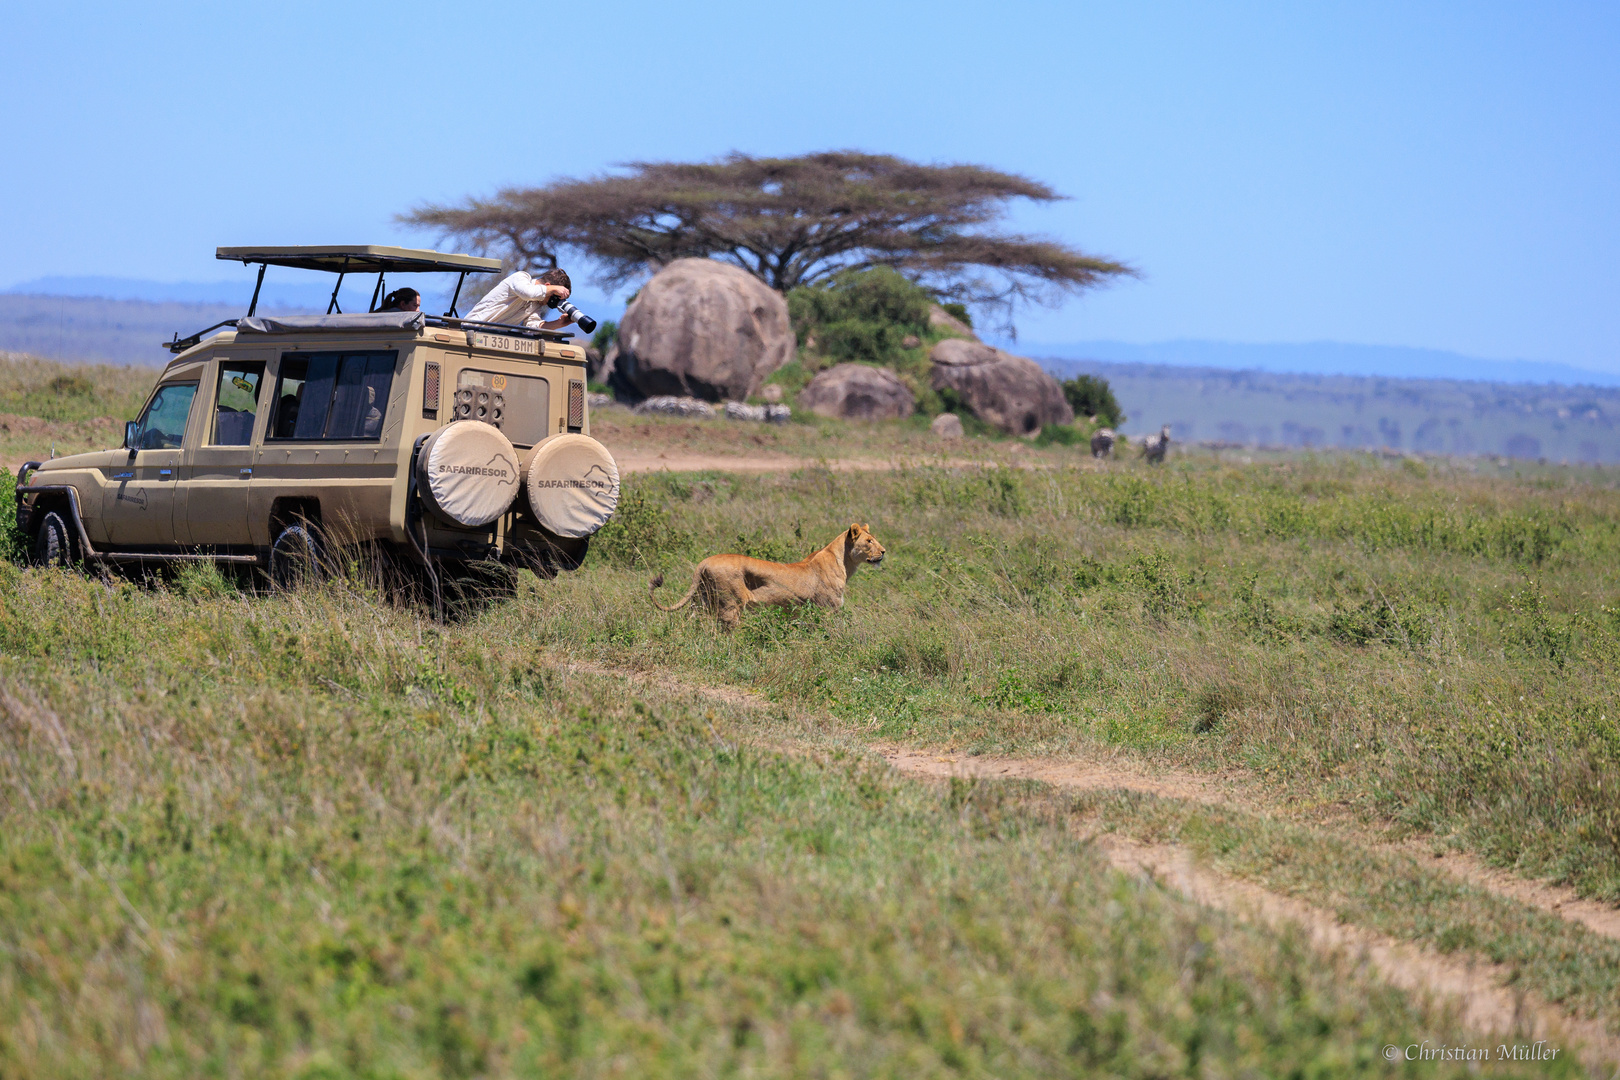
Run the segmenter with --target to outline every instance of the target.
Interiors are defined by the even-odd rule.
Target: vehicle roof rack
[[[341,313],[337,298],[344,278],[351,273],[378,273],[370,307],[374,311],[383,294],[385,273],[451,272],[459,275],[448,315],[455,316],[460,292],[469,273],[496,273],[502,269],[501,261],[493,258],[379,245],[339,245],[335,246],[222,247],[216,249],[216,259],[261,265],[247,316],[254,316],[266,269],[271,265],[335,273],[337,277],[327,310],[328,314]]]
[[[216,249],[216,259],[251,264],[256,263],[345,274],[438,272],[465,273],[495,273],[503,268],[499,259],[418,249],[373,245],[349,245],[345,246],[222,247]]]
[[[459,297],[468,274],[499,273],[503,268],[501,259],[381,245],[331,245],[325,246],[217,247],[216,259],[260,266],[246,317],[254,318],[266,271],[270,265],[335,273],[337,277],[328,305],[327,314],[342,314],[338,299],[344,278],[349,274],[377,273],[369,310],[376,311],[385,290],[386,273],[448,272],[459,275],[446,317],[456,318]],[[203,335],[227,325],[235,326],[236,320],[228,320],[183,339],[178,336],[162,345],[176,355],[199,343]]]

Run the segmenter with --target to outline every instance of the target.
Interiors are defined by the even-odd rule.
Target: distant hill
[[[225,319],[244,315],[247,303],[209,304],[120,301],[75,297],[0,294],[0,351],[28,353],[52,359],[159,365],[171,357],[160,345],[178,332],[183,337]],[[285,314],[298,309],[277,308],[261,304],[261,312]]]
[[[217,305],[232,305],[244,311],[252,297],[257,268],[243,271],[240,279],[231,281],[170,283],[112,277],[84,276],[57,276],[40,278],[13,286],[0,294],[64,297],[89,297],[160,304],[169,303]],[[325,310],[333,283],[326,274],[317,279],[314,275],[275,269],[265,279],[259,302],[265,308]],[[376,278],[370,277],[345,284],[343,299],[363,291],[367,302]]]
[[[1061,378],[1084,372],[1107,377],[1129,419],[1122,427],[1131,435],[1157,431],[1163,423],[1172,425],[1172,439],[1260,446],[1382,448],[1442,454],[1479,454],[1579,462],[1620,462],[1620,388],[1458,380],[1298,374],[1047,358],[1040,361]]]
[[[1245,344],[1213,341],[1185,340],[1142,345],[1110,341],[1054,343],[1022,342],[1008,348],[1024,355],[1125,363],[1318,375],[1342,375],[1571,384],[1620,387],[1620,371],[1602,371],[1557,363],[1522,360],[1488,360],[1440,350],[1324,342],[1293,344]]]

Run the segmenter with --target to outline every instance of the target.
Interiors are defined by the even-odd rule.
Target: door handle
[[[239,474],[241,478],[251,478],[253,471],[252,467],[244,467],[239,470]]]

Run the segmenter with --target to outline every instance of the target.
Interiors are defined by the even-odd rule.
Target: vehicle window
[[[380,438],[397,352],[383,352],[334,352],[284,356],[277,381],[275,411],[271,424],[271,439],[356,440]]]
[[[135,447],[139,449],[167,449],[181,447],[190,409],[198,387],[198,383],[175,383],[160,386],[148,404],[139,421]]]
[[[214,422],[210,445],[231,446],[245,446],[250,444],[258,405],[259,392],[265,368],[265,363],[243,363],[221,362],[215,404]]]
[[[465,368],[458,376],[453,415],[455,419],[480,419],[502,430],[514,446],[532,446],[545,439],[549,433],[549,382],[543,377],[508,375]]]

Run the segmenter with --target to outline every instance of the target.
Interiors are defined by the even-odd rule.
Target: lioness
[[[681,600],[668,607],[658,604],[655,594],[665,581],[661,573],[650,581],[649,596],[654,606],[664,611],[676,611],[693,600],[716,615],[726,630],[736,629],[745,610],[752,605],[790,605],[809,602],[836,610],[842,607],[847,582],[863,563],[879,564],[886,552],[865,524],[852,523],[848,530],[803,561],[785,564],[734,554],[719,554],[704,559],[696,568],[691,589]]]

